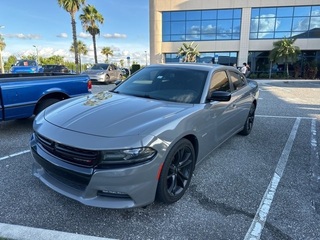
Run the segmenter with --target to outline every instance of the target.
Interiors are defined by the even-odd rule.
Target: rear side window
[[[244,77],[239,73],[231,71],[229,72],[231,81],[234,89],[235,91],[240,89],[244,87],[246,84]]]
[[[228,77],[225,71],[221,71],[214,73],[214,74],[211,80],[210,87],[210,92],[215,91],[222,91],[231,92],[231,90],[229,82]]]

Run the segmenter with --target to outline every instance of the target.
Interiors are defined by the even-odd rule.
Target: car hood
[[[35,66],[13,66],[12,68],[12,72],[18,73],[16,72],[23,72],[21,73],[26,72],[32,72],[36,70],[38,68]]]
[[[99,136],[108,137],[117,137],[137,135],[145,135],[152,134],[154,130],[160,128],[166,124],[175,120],[188,113],[183,113],[194,106],[192,104],[174,103],[117,94],[109,92],[102,92],[97,94],[93,94],[86,97],[82,97],[75,99],[63,101],[50,107],[45,110],[45,120],[59,127],[73,131]]]
[[[87,70],[82,73],[84,74],[96,74],[101,73],[101,74],[106,72],[106,70]]]

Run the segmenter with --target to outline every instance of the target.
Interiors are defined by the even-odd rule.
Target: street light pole
[[[148,65],[147,56],[147,51],[145,51],[146,61],[146,67]]]
[[[39,64],[38,53],[38,49],[36,45],[33,45],[33,46],[36,50],[36,59],[38,64]]]
[[[4,73],[4,65],[2,55],[2,50],[0,47],[0,65],[1,73]],[[0,25],[0,29],[4,28],[6,26]],[[1,39],[0,40],[2,40],[2,36],[0,32],[0,35]]]

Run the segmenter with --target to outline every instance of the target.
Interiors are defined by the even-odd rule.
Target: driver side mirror
[[[221,101],[226,102],[230,100],[231,98],[231,94],[230,92],[222,91],[212,91],[214,92],[210,92],[207,98],[210,101]]]

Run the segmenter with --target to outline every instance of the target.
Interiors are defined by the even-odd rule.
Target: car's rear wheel
[[[256,107],[255,104],[252,104],[247,118],[245,123],[244,126],[243,130],[238,133],[241,135],[242,135],[246,136],[250,134],[253,126],[255,115],[255,111]]]
[[[173,203],[179,200],[183,196],[189,185],[191,180],[195,164],[195,153],[194,148],[190,141],[186,139],[182,139],[175,144],[168,154],[163,166],[158,184],[156,197],[157,201],[168,203]]]

